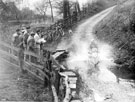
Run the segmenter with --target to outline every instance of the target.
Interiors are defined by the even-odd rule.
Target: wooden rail
[[[65,90],[60,91],[60,92],[58,91],[62,89],[59,89],[60,85],[64,85],[60,82],[60,78],[59,75],[61,75],[63,73],[63,75],[67,76],[70,82],[70,84],[68,85],[72,91],[69,92],[71,93],[67,93],[66,91],[66,96],[64,97],[68,97],[68,94],[75,93],[76,93],[76,85],[77,79],[76,74],[71,71],[67,71],[69,69],[67,69],[63,66],[58,63],[55,59],[54,56],[51,55],[50,59],[52,63],[52,65],[51,63],[53,69],[52,70],[54,71],[49,72],[51,71],[50,70],[46,68],[45,69],[43,65],[35,63],[32,62],[31,59],[24,60],[24,69],[29,73],[39,80],[40,80],[40,82],[44,84],[45,83],[46,83],[45,81],[49,80],[51,84],[50,85],[52,89],[53,95],[55,96],[54,99],[57,96],[57,99],[58,101],[58,97],[60,94],[61,96],[61,92]],[[4,43],[0,41],[0,53],[1,57],[5,59],[5,60],[18,67],[20,67],[19,65],[19,61],[20,62],[16,53],[18,53],[19,49],[12,46],[8,44]],[[37,59],[40,58],[37,54],[27,51],[25,51],[24,54],[26,56],[31,56],[37,58]],[[47,75],[49,74],[46,74],[50,72],[50,73],[54,72],[53,73],[55,74],[54,79]],[[15,60],[14,61],[18,62],[16,63],[11,62],[11,58]],[[66,70],[63,72],[59,72],[61,71],[58,69],[61,69]],[[67,98],[61,97],[65,99]],[[61,78],[63,79],[62,75]],[[58,94],[59,94],[58,96],[57,95]]]
[[[47,74],[45,74],[49,72],[50,71],[46,68],[44,68],[42,64],[38,64],[31,61],[31,59],[27,59],[27,61],[25,58],[24,63],[24,69],[28,71],[29,73],[33,75],[37,78],[43,82],[44,82],[44,80],[45,78],[49,80],[49,78]],[[5,59],[10,62],[11,60],[11,58],[16,61],[16,64],[14,64],[20,67],[19,64],[18,54],[19,48],[14,47],[10,45],[0,41],[0,53],[1,57]],[[37,59],[41,59],[39,58],[41,57],[36,54],[32,52],[26,51],[24,52],[24,56],[29,56],[33,57]],[[59,65],[57,61],[51,56],[51,58],[53,61],[53,66],[56,70],[56,66],[58,68],[63,68],[63,67]]]

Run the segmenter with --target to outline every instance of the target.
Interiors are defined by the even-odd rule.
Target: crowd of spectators
[[[33,30],[30,26],[26,27],[21,27],[21,28],[16,30],[16,31],[12,36],[12,45],[15,47],[19,48],[19,59],[21,60],[25,58],[26,60],[28,59],[28,55],[24,56],[24,54],[21,54],[25,52],[23,51],[29,51],[34,53],[40,56],[40,59],[37,59],[37,62],[42,62],[39,60],[42,60],[43,48],[43,46],[46,42],[51,41],[52,41],[52,42],[57,40],[65,35],[65,34],[61,26],[59,25],[54,25],[56,26],[51,26],[49,30],[48,28],[46,31],[46,33],[41,30],[42,29]],[[72,33],[72,31],[70,28],[68,32],[71,36]],[[32,59],[34,59],[33,57]]]
[[[32,30],[30,26],[26,27],[22,27],[21,29],[17,29],[15,33],[12,36],[12,43],[14,47],[21,47],[28,51],[37,52],[39,55],[43,44],[50,41],[52,42],[57,40],[64,36],[65,34],[64,30],[63,29],[61,24],[54,24],[54,25],[49,27],[46,31],[47,32],[43,32],[39,29],[38,29],[35,31]],[[68,32],[70,35],[72,32],[72,31],[70,28]]]
[[[60,25],[54,25],[56,26],[51,26],[50,29],[47,29],[46,32],[44,32],[40,29],[34,30],[36,29],[33,29],[29,26],[25,27],[27,26],[20,27],[19,29],[16,29],[16,31],[12,36],[12,46],[16,47],[20,50],[18,52],[14,52],[13,51],[14,55],[18,56],[20,63],[21,70],[23,71],[23,66],[24,60],[32,61],[33,63],[37,63],[42,64],[43,58],[43,52],[44,52],[43,48],[44,44],[50,41],[54,42],[59,39],[63,37],[65,35],[64,31]],[[24,51],[28,51],[29,54],[29,51],[34,53],[40,57],[38,58],[37,58],[31,55],[26,54],[25,56]],[[73,33],[71,29],[69,29],[67,33],[69,33],[70,36]]]
[[[21,29],[17,29],[15,33],[13,34],[12,39],[12,43],[14,47],[16,47],[21,48],[25,50],[34,52],[40,54],[40,50],[42,43],[46,43],[46,41],[40,30],[36,30],[35,32],[30,30],[32,29],[29,27],[22,27]]]

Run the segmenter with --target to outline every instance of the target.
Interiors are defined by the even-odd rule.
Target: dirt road
[[[73,33],[74,34],[70,36],[70,38],[63,39],[59,45],[58,45],[57,49],[69,49],[67,48],[71,47],[72,44],[76,42],[76,43],[80,43],[80,39],[84,38],[86,41],[86,38],[88,38],[87,40],[90,41],[88,40],[94,39],[93,30],[93,29],[98,22],[99,22],[111,12],[115,7],[116,6],[114,6],[110,8],[105,10],[100,13],[96,14],[95,16],[91,17],[90,18],[86,20],[82,23],[79,25],[78,26]]]

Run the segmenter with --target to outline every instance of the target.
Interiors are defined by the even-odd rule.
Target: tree
[[[9,19],[16,20],[19,22],[21,18],[21,11],[16,7],[15,2],[9,2],[6,4],[8,8],[10,13],[9,14],[10,18],[9,16]]]
[[[0,1],[0,16],[1,22],[4,22],[11,18],[12,18],[12,17],[14,13],[12,11],[12,7],[9,6],[12,6],[8,4],[10,3],[6,3],[1,0]],[[14,8],[13,9],[14,11]]]
[[[78,0],[76,0],[75,5],[75,11],[79,13],[81,12],[80,7]]]
[[[46,14],[48,6],[48,4],[47,0],[43,0],[42,2],[36,3],[35,7],[36,5],[36,10],[38,14],[43,15],[44,18],[42,19],[46,20]]]
[[[71,16],[72,12],[75,11],[79,13],[80,13],[80,6],[78,1],[76,0],[77,1],[73,1],[69,0],[71,1],[67,0],[57,0],[56,2],[55,0],[55,5],[53,5],[56,10],[57,8],[57,12],[59,15],[63,15],[63,18],[67,18],[67,17]]]
[[[3,22],[5,20],[7,11],[8,11],[7,8],[6,4],[1,0],[0,1],[0,21]]]
[[[54,22],[53,11],[52,4],[50,0],[49,0],[50,8],[51,8],[51,12],[52,22]]]
[[[30,20],[34,18],[35,17],[35,13],[27,7],[25,9],[24,7],[21,11],[21,19]]]
[[[52,6],[56,9],[57,9],[58,16],[59,15],[63,14],[64,9],[63,11],[63,1],[59,0],[58,0],[54,2],[56,3]]]
[[[8,0],[4,2],[1,0],[0,1],[0,21],[3,22],[11,21],[14,22],[20,22],[22,20],[28,20],[32,19],[35,15],[33,11],[28,8],[25,8],[21,10],[20,11],[16,5],[17,1],[18,0],[9,0],[8,2]],[[19,4],[19,1],[18,2]]]
[[[52,1],[50,0],[42,0],[42,1],[36,4],[35,7],[36,5],[36,10],[39,14],[44,16],[44,20],[46,20],[47,16],[47,14],[46,14],[49,7],[51,9],[51,13],[52,23],[54,20],[53,14],[53,10]]]
[[[63,3],[63,10],[64,8],[63,15],[63,19],[67,19],[66,18],[71,16],[70,10],[69,1],[68,0],[64,0]]]

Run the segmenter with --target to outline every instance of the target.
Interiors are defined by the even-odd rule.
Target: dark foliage
[[[116,55],[116,64],[120,65],[119,67],[121,70],[122,71],[124,70],[126,73],[126,69],[128,74],[134,74],[135,72],[135,8],[133,2],[131,3],[128,2],[128,3],[129,4],[125,3],[117,7],[109,17],[105,18],[105,20],[101,22],[98,26],[96,30],[96,34],[99,39],[105,41],[110,44],[114,46],[115,48],[114,55]]]

